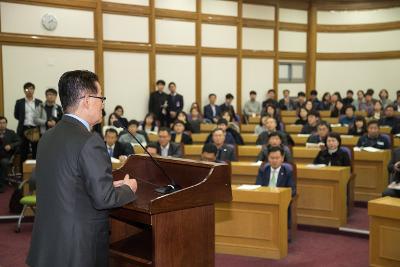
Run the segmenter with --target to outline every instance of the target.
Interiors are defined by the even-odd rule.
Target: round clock
[[[57,18],[53,15],[48,13],[44,15],[43,16],[41,21],[42,23],[42,25],[46,30],[51,31],[52,31],[56,29],[58,23]]]

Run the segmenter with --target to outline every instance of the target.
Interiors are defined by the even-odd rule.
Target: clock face
[[[50,14],[46,13],[48,14],[43,15],[42,20],[42,24],[45,29],[49,31],[52,31],[56,29],[58,23],[57,19],[54,15]]]

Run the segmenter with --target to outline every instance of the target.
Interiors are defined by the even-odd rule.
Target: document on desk
[[[320,168],[325,167],[328,165],[324,164],[307,164],[306,167],[309,168]]]
[[[117,163],[115,164],[120,163],[122,162],[120,160],[113,157],[111,157],[111,162],[113,163]]]
[[[240,186],[236,189],[243,190],[253,190],[257,189],[261,187],[261,185],[249,185],[245,184]]]
[[[29,159],[24,162],[27,164],[36,164],[36,160],[34,159]]]
[[[362,150],[369,152],[382,152],[383,150],[377,148],[371,147],[363,147]]]
[[[388,187],[389,189],[400,190],[400,182],[395,183],[397,182],[392,182],[392,183],[388,185]]]

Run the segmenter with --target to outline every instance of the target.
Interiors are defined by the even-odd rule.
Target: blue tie
[[[113,150],[110,146],[108,149],[109,156],[112,157],[113,155]]]

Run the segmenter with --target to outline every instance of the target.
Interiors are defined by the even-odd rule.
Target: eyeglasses
[[[88,97],[96,98],[97,99],[101,99],[102,103],[104,103],[106,99],[106,97],[103,97],[90,95]],[[81,99],[85,98],[85,96],[84,96],[79,99]]]

